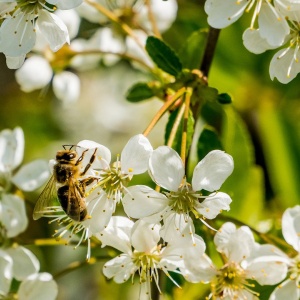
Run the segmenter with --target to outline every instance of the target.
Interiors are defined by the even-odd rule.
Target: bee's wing
[[[48,182],[44,189],[40,195],[34,208],[33,215],[33,219],[36,220],[40,218],[44,215],[45,215],[45,210],[47,207],[51,207],[54,202],[57,198],[56,183],[53,175],[51,177]]]
[[[69,187],[68,202],[66,210],[67,215],[76,221],[80,221],[81,203],[80,205],[82,196],[80,192],[80,187],[78,186],[76,181],[71,178],[70,177],[69,183]]]

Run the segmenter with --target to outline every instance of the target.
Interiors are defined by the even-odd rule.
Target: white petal
[[[104,27],[105,28],[100,28],[91,39],[91,42],[96,42],[94,41],[98,40],[97,49],[98,47],[101,51],[115,53],[122,53],[126,50],[125,49],[124,41],[121,36],[116,35],[114,31],[110,28]],[[105,65],[110,66],[111,66],[120,60],[120,56],[119,55],[109,54],[105,54],[103,57],[103,61]]]
[[[276,77],[278,81],[285,84],[288,83],[295,78],[300,71],[300,65],[299,61],[300,57],[298,53],[300,52],[296,52],[294,48],[285,48],[280,50],[273,56],[273,57],[270,63],[269,73],[272,80]]]
[[[209,257],[205,254],[202,254],[204,255],[198,257],[197,261],[192,260],[188,261],[187,265],[185,269],[180,271],[184,274],[183,275],[187,281],[195,283],[198,282],[208,283],[209,282],[217,275],[217,271],[213,264],[213,263]]]
[[[152,0],[150,3],[151,10],[155,19],[157,27],[161,33],[162,32],[166,31],[176,19],[178,6],[176,0],[160,1],[162,0]],[[146,5],[143,5],[140,9],[137,15],[137,19],[142,28],[146,28],[149,30],[153,30],[152,25],[148,17],[148,9]]]
[[[208,22],[212,27],[217,28],[223,28],[233,23],[240,18],[244,11],[248,3],[248,0],[234,1],[236,0],[207,0],[204,7],[205,11],[208,15]]]
[[[214,238],[214,242],[216,246],[218,251],[222,253],[227,257],[229,261],[233,261],[239,263],[243,259],[245,259],[250,256],[253,249],[255,245],[254,240],[253,234],[247,226],[243,226],[237,229],[233,223],[227,222],[222,226],[216,234]]]
[[[25,201],[21,198],[15,195],[9,194],[3,194],[0,204],[0,216],[1,222],[5,228],[7,237],[11,238],[16,236],[22,232],[27,228],[28,222],[25,205]]]
[[[93,23],[100,23],[107,22],[108,20],[106,16],[97,11],[97,9],[88,4],[84,2],[80,5],[80,6],[76,8],[76,10],[79,14],[80,16]]]
[[[282,220],[282,232],[284,237],[287,242],[288,243],[293,246],[296,251],[300,252],[300,239],[299,235],[300,229],[300,207],[299,205],[295,206],[296,207],[286,209],[286,210],[283,215]]]
[[[104,230],[100,234],[96,235],[98,239],[102,242],[102,247],[106,246],[110,246],[115,248],[124,253],[131,254],[131,244],[130,240],[131,232],[134,222],[125,217],[117,216],[113,216],[108,224]]]
[[[285,17],[280,14],[280,12],[276,11],[274,7],[269,3],[263,2],[261,6],[260,12],[258,16],[258,22],[260,30],[260,34],[263,38],[267,40],[268,44],[277,47],[282,45],[286,37],[289,33],[290,29]]]
[[[68,30],[66,26],[60,19],[60,18],[55,15],[44,10],[40,10],[39,12],[39,16],[37,20],[37,24],[44,37],[46,38],[52,51],[56,52],[57,51],[66,43],[70,43],[68,32]]]
[[[175,213],[172,211],[168,215],[164,217],[164,224],[162,228],[160,233],[162,238],[167,242],[174,244],[179,244],[185,243],[186,245],[193,246],[194,242],[193,237],[195,233],[195,230],[192,219],[188,215]]]
[[[7,171],[11,171],[21,164],[23,159],[24,149],[24,134],[22,128],[16,127],[13,131],[8,129],[1,131],[0,136],[0,171],[4,172]]]
[[[24,54],[25,55],[21,55],[16,57],[6,56],[6,63],[8,68],[11,69],[16,69],[20,68],[23,64],[25,60],[26,55]]]
[[[7,253],[12,257],[13,261],[13,277],[20,281],[24,280],[27,277],[38,272],[40,267],[39,261],[38,260],[34,254],[29,250],[21,246],[19,246],[15,248],[11,248],[7,249]]]
[[[79,77],[75,74],[71,72],[67,71],[63,71],[63,72],[55,74],[55,75],[53,79],[53,90],[56,97],[60,100],[66,103],[70,103],[75,102],[77,101],[80,95],[80,81]]]
[[[64,23],[67,27],[70,39],[72,39],[76,37],[77,36],[80,24],[80,20],[81,20],[79,16],[76,12],[75,10],[56,10],[55,13]],[[77,0],[80,2],[82,2],[82,0]],[[65,0],[62,2],[65,3]]]
[[[80,5],[83,1],[84,0],[60,0],[59,2],[58,0],[57,6],[59,9],[68,10],[76,7]]]
[[[92,201],[87,199],[88,203],[87,211],[90,218],[84,221],[84,226],[89,227],[91,234],[96,234],[103,230],[110,220],[112,215],[115,211],[116,205],[116,201],[107,198],[107,195],[99,188],[97,192],[97,188],[89,197],[94,198]],[[94,195],[99,195],[100,196],[95,197]]]
[[[122,254],[111,260],[106,263],[105,264],[103,268],[103,272],[106,277],[110,278],[114,277],[114,281],[118,283],[122,283],[128,280],[136,270],[136,268],[132,261],[130,256],[123,254]]]
[[[300,295],[300,291],[295,280],[287,280],[281,284],[279,285],[281,286],[277,287],[271,295],[269,299],[270,300],[280,300],[284,299],[295,300],[299,300]]]
[[[149,159],[153,149],[149,141],[146,137],[141,134],[134,136],[127,143],[122,151],[121,156],[121,167],[122,171],[126,174],[139,174],[143,173],[147,170]]]
[[[132,218],[141,218],[152,215],[159,212],[163,211],[168,205],[168,200],[166,196],[146,186],[132,186],[127,189],[127,192],[123,198],[122,201],[125,213]]]
[[[202,261],[201,258],[205,251],[206,246],[203,240],[200,236],[195,235],[194,240],[194,245],[192,246],[186,243],[176,244],[169,243],[163,250],[161,255],[162,257],[161,261],[161,265],[165,265],[165,261],[169,266],[169,267],[173,266],[175,270],[178,266],[181,272],[186,271],[193,265],[198,263],[198,267]]]
[[[198,207],[196,207],[196,210],[207,219],[213,219],[224,210],[229,211],[230,207],[230,203],[232,202],[231,198],[226,193],[218,192],[218,193],[210,195],[210,196],[206,198],[203,202],[199,203]]]
[[[171,148],[166,146],[161,146],[154,150],[150,157],[149,164],[149,171],[151,176],[156,183],[160,186],[170,191],[177,191],[182,181],[185,174],[184,167],[181,159],[177,152]]]
[[[206,155],[196,166],[194,170],[192,181],[192,186],[194,191],[198,191],[204,189],[211,192],[219,189],[223,183],[232,172],[234,167],[233,158],[228,154],[222,151],[218,150],[213,150]]]
[[[4,53],[6,56],[19,57],[24,55],[28,53],[33,47],[36,39],[36,34],[32,22],[27,20],[27,16],[21,13],[16,16],[17,17],[5,19],[1,26],[0,31],[0,41],[1,39],[0,51]]]
[[[268,43],[266,39],[262,38],[261,34],[259,29],[253,29],[249,28],[244,31],[243,36],[243,43],[247,50],[253,53],[258,54],[262,53],[269,49],[272,49],[278,47],[273,47]]]
[[[51,274],[47,273],[40,273],[38,274],[34,274],[30,276],[21,283],[18,292],[18,300],[37,300],[41,299],[46,300],[55,300],[57,296],[58,292],[58,288],[56,283],[52,278]]]
[[[42,160],[36,160],[34,161],[22,166],[18,171],[12,178],[12,182],[22,190],[25,191],[32,191],[40,187],[41,186],[49,179],[50,175],[49,165],[46,161]]]
[[[16,80],[21,87],[24,92],[30,92],[37,89],[40,89],[46,86],[51,80],[53,72],[51,67],[47,60],[42,57],[34,55],[27,59],[21,68],[17,70],[15,74]]]
[[[131,243],[134,248],[139,252],[144,252],[148,253],[156,247],[160,239],[159,231],[160,229],[160,225],[156,224],[151,224],[141,219],[135,223],[132,229],[131,236]]]
[[[285,279],[287,274],[287,265],[281,262],[275,261],[267,261],[266,257],[262,257],[262,260],[266,260],[264,261],[250,263],[252,264],[247,267],[247,271],[250,279],[255,278],[256,281],[261,285],[273,285],[278,283]]]
[[[78,155],[82,155],[83,151],[86,149],[90,149],[95,150],[93,149],[97,148],[96,154],[96,158],[92,165],[93,169],[104,169],[108,168],[111,160],[111,154],[110,150],[106,147],[100,144],[90,140],[81,140],[77,145],[83,149],[79,148],[77,150]],[[91,151],[91,150],[84,154],[84,158],[82,162],[82,163],[85,167],[89,162],[94,152],[95,151]]]
[[[13,270],[12,272],[13,265],[13,261],[11,257],[5,252],[1,250],[0,251],[0,295],[5,295],[9,292],[11,283],[13,276]]]

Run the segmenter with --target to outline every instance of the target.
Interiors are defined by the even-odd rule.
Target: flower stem
[[[124,32],[133,38],[140,47],[144,50],[144,46],[136,36],[133,30],[117,16],[112,12],[101,5],[91,0],[85,0],[85,2],[92,6],[109,19],[113,22],[120,25]]]
[[[150,4],[151,4],[151,1],[149,0],[145,0],[145,3],[147,7],[148,11],[148,17],[150,21],[152,28],[152,30],[155,36],[159,38],[161,38],[161,35],[158,29],[154,15]]]
[[[211,66],[215,50],[219,35],[220,31],[220,29],[216,29],[211,27],[209,29],[208,38],[201,66],[200,65],[200,70],[202,71],[204,76],[208,76],[209,71]]]
[[[193,91],[192,88],[188,88],[186,89],[185,98],[185,106],[183,124],[183,128],[181,144],[181,158],[183,162],[184,167],[185,166],[186,158],[187,147],[188,121],[190,108],[191,96]]]
[[[177,132],[180,124],[180,122],[184,114],[185,108],[185,104],[184,102],[182,106],[181,106],[179,111],[177,115],[172,128],[167,142],[167,146],[172,147],[173,142],[175,138]]]
[[[179,90],[167,100],[154,117],[144,132],[143,131],[144,136],[148,136],[148,135],[155,126],[160,119],[170,108],[185,92],[186,88],[184,87]]]

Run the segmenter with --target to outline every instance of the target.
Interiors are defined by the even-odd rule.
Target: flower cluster
[[[258,54],[270,49],[281,48],[273,57],[270,63],[270,76],[272,80],[276,77],[281,83],[287,83],[294,79],[300,71],[298,60],[299,60],[299,51],[300,15],[300,5],[299,1],[287,0],[277,0],[273,1],[263,0],[253,0],[249,1],[243,0],[207,0],[205,4],[205,10],[208,15],[208,22],[212,27],[219,28],[223,28],[233,23],[241,17],[244,12],[249,12],[252,8],[253,16],[249,28],[245,30],[243,37],[243,41],[246,48],[253,53]]]
[[[102,247],[111,246],[121,253],[104,264],[103,273],[108,278],[113,278],[116,283],[122,283],[138,274],[140,285],[140,293],[151,299],[151,281],[155,283],[161,293],[159,276],[163,273],[177,286],[180,284],[171,275],[177,273],[192,283],[210,283],[209,299],[259,299],[260,295],[256,288],[255,281],[260,285],[278,285],[270,296],[270,300],[281,300],[286,295],[292,295],[295,300],[299,298],[299,253],[292,259],[276,246],[269,244],[258,244],[248,226],[238,228],[231,222],[224,223],[214,235],[214,245],[223,262],[222,266],[213,262],[215,256],[210,257],[205,253],[207,241],[201,237],[197,222],[201,222],[208,226],[208,230],[215,231],[205,220],[212,220],[223,210],[230,210],[231,196],[219,191],[221,185],[233,171],[233,158],[221,150],[214,150],[208,153],[195,167],[189,183],[182,161],[177,152],[167,146],[161,146],[154,150],[145,135],[139,134],[131,138],[115,161],[111,163],[111,151],[106,147],[91,140],[84,140],[63,150],[57,152],[56,159],[49,162],[53,169],[51,178],[37,202],[34,212],[34,218],[46,217],[52,218],[51,222],[57,221],[61,227],[55,234],[59,239],[67,233],[72,237],[79,234],[78,246],[84,239],[88,241],[87,260],[91,255],[90,237],[97,239]],[[5,130],[0,133],[0,152],[1,188],[0,211],[2,245],[0,251],[0,262],[3,277],[0,281],[0,295],[8,298],[11,294],[10,287],[13,279],[21,282],[17,294],[20,299],[37,299],[42,293],[47,295],[47,299],[55,299],[57,292],[57,285],[49,273],[39,273],[39,262],[30,250],[15,243],[13,239],[26,228],[27,222],[25,211],[24,200],[12,192],[12,185],[23,191],[29,191],[41,186],[49,175],[48,164],[42,161],[35,161],[24,166],[15,173],[15,169],[22,162],[24,143],[23,131],[19,128],[12,130]],[[299,238],[298,221],[300,214],[300,205],[285,211],[282,220],[282,228],[284,239],[294,248],[295,252],[299,252]],[[156,190],[144,185],[130,185],[133,176],[147,171],[157,186]],[[127,217],[119,216],[117,205],[122,203]],[[45,199],[44,195],[51,196],[50,191],[54,191],[57,200]]]
[[[24,92],[29,92],[47,87],[52,81],[55,96],[66,103],[74,102],[80,97],[80,81],[78,76],[69,70],[71,68],[76,71],[84,71],[93,69],[99,66],[101,60],[105,65],[110,66],[116,63],[123,57],[130,57],[134,67],[140,68],[153,67],[153,64],[145,52],[144,47],[147,36],[154,33],[149,15],[149,8],[156,21],[156,30],[162,32],[169,28],[176,17],[177,9],[177,0],[170,0],[166,2],[156,0],[150,1],[150,8],[142,1],[123,1],[119,2],[101,1],[84,2],[80,1],[47,1],[41,0],[25,1],[9,1],[0,3],[0,16],[5,19],[0,29],[0,51],[6,55],[8,68],[18,69],[16,73],[16,79]],[[86,39],[78,36],[80,24],[82,18],[98,25],[94,33]],[[106,14],[115,16],[125,24],[133,28],[129,33],[121,30],[115,26],[110,26],[111,20]],[[28,52],[32,52],[29,57],[25,60]]]
[[[90,237],[93,236],[99,239],[103,245],[109,245],[125,253],[108,263],[104,267],[105,276],[114,277],[117,282],[123,282],[135,273],[139,273],[141,283],[145,283],[144,292],[149,293],[150,282],[153,278],[158,284],[158,269],[162,269],[169,276],[169,271],[175,271],[184,274],[190,273],[187,260],[193,258],[200,259],[205,251],[205,244],[203,240],[195,231],[193,219],[200,219],[205,223],[205,219],[213,219],[223,210],[228,210],[231,199],[227,194],[217,191],[233,170],[233,160],[231,156],[219,150],[212,151],[201,161],[196,165],[193,175],[191,185],[187,182],[182,161],[177,152],[165,145],[154,150],[146,137],[140,134],[130,139],[115,162],[111,163],[111,154],[108,148],[93,141],[84,140],[75,145],[77,155],[74,164],[80,166],[79,175],[74,183],[74,192],[68,186],[68,198],[72,200],[77,190],[82,189],[85,197],[75,199],[79,204],[82,200],[86,206],[86,212],[77,211],[85,217],[75,219],[73,213],[75,206],[71,203],[64,203],[64,198],[59,195],[64,183],[60,180],[61,168],[67,169],[62,164],[62,158],[67,159],[66,155],[72,154],[71,150],[58,152],[56,160],[50,163],[54,166],[53,177],[57,182],[57,194],[60,203],[45,202],[42,195],[38,200],[34,213],[36,219],[42,216],[49,217],[63,226],[55,234],[59,239],[68,232],[81,234],[78,245],[84,240],[88,240],[88,250],[87,259],[90,259]],[[128,186],[133,176],[148,171],[155,182],[163,188],[163,192],[156,191],[147,186],[134,185]],[[128,217],[138,219],[136,223],[124,217],[112,217],[118,203],[123,203],[124,210]]]
[[[19,299],[23,299],[32,300],[42,298],[51,300],[56,298],[58,290],[55,282],[49,273],[39,273],[39,261],[31,251],[24,247],[14,243],[14,238],[26,229],[28,222],[25,206],[25,202],[18,191],[31,191],[36,189],[43,184],[49,175],[49,168],[46,161],[38,160],[34,161],[23,166],[15,173],[15,169],[21,164],[23,158],[24,144],[24,135],[21,128],[15,128],[13,131],[9,130],[0,131],[0,233],[1,244],[0,251],[0,298],[8,299],[15,296]],[[19,281],[20,285],[16,295],[11,291],[11,287],[13,279]],[[43,297],[46,292],[47,298]]]

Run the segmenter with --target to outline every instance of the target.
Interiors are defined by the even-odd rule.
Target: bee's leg
[[[84,150],[80,157],[78,159],[76,163],[75,162],[75,166],[79,165],[79,163],[83,160],[85,153],[90,149],[85,149],[87,150]]]
[[[96,157],[96,154],[97,148],[95,148],[94,152],[91,157],[89,162],[86,166],[82,173],[79,175],[82,176],[86,174],[86,173],[89,169],[94,161]],[[82,156],[81,161],[83,158],[84,153],[88,150],[86,150],[82,153],[81,158]]]

